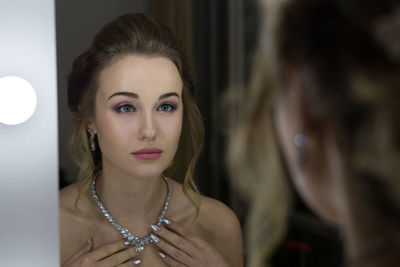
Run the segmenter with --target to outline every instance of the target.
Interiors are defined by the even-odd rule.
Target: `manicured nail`
[[[167,219],[164,219],[163,222],[168,225],[171,224],[171,221]]]
[[[141,259],[137,259],[133,261],[133,264],[136,265],[140,264],[142,261]]]
[[[92,243],[93,242],[93,238],[91,236],[86,242],[85,246],[86,246]]]
[[[150,236],[154,243],[159,243],[160,241],[160,240],[157,236],[152,233],[151,232]]]
[[[161,230],[160,229],[157,225],[151,224],[150,227],[151,227],[153,231],[157,232]]]
[[[138,253],[142,252],[144,249],[144,248],[145,247],[139,246],[135,248],[135,252]]]
[[[164,253],[160,252],[158,252],[158,255],[163,259],[167,258],[166,257],[166,255]]]

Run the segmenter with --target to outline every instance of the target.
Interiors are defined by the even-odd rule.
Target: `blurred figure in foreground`
[[[246,95],[243,115],[230,141],[228,160],[234,180],[253,201],[247,226],[248,266],[264,266],[285,233],[287,216],[291,205],[291,197],[288,180],[284,177],[287,171],[296,189],[309,206],[319,215],[336,226],[343,235],[347,266],[380,267],[398,266],[400,257],[400,4],[399,0],[266,0],[262,2],[264,12],[259,47],[255,59],[252,82]]]

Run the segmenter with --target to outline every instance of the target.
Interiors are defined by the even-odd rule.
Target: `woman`
[[[91,48],[76,59],[68,79],[68,103],[77,123],[72,137],[71,147],[76,161],[80,167],[78,182],[67,187],[60,192],[61,261],[63,266],[131,266],[139,264],[148,266],[242,266],[241,230],[237,219],[231,210],[218,201],[202,196],[197,192],[193,179],[193,170],[203,142],[203,127],[201,117],[193,98],[194,82],[180,44],[168,28],[145,14],[127,14],[104,26],[96,36]],[[176,181],[171,178],[183,178],[183,185]]]
[[[339,229],[343,236],[347,266],[380,267],[398,266],[400,258],[400,111],[398,104],[400,93],[400,52],[399,48],[400,24],[400,6],[398,1],[362,0],[343,1],[339,0],[291,0],[277,1],[263,1],[265,12],[253,82],[240,126],[231,141],[230,164],[236,182],[253,195],[253,211],[248,224],[249,266],[263,266],[285,232],[285,222],[290,203],[290,195],[288,183],[285,178],[285,164],[295,188],[314,211]]]

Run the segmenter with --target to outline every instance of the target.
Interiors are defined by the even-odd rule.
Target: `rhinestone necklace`
[[[101,201],[96,191],[96,181],[100,173],[96,174],[98,175],[94,175],[93,180],[91,186],[91,191],[93,198],[96,202],[103,214],[106,218],[121,234],[126,241],[126,245],[136,246],[135,250],[138,253],[144,250],[145,246],[153,242],[153,241],[149,234],[144,237],[140,238],[131,234],[128,229],[123,228],[119,224],[107,209]],[[162,176],[167,186],[167,195],[160,213],[160,215],[157,219],[156,224],[159,227],[165,218],[165,214],[168,208],[168,204],[170,199],[170,185],[167,178],[163,174]]]

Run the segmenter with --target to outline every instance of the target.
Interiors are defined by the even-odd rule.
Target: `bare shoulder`
[[[183,192],[182,185],[174,182],[173,187],[175,190],[175,200],[172,198],[171,208],[176,207],[172,213],[172,219],[184,226],[188,226],[190,223],[190,230],[199,237],[207,242],[213,247],[229,262],[231,266],[243,266],[242,230],[239,221],[235,213],[230,208],[220,201],[215,199],[204,196],[200,196],[200,208],[197,218],[196,215],[196,209],[193,203]],[[195,218],[195,223],[191,224],[192,220],[184,218]]]
[[[196,232],[199,231],[210,240],[217,239],[223,240],[227,237],[232,235],[235,236],[241,235],[241,229],[239,221],[235,213],[230,208],[220,201],[212,198],[201,195],[199,201],[200,206],[199,213],[197,214],[195,205],[185,193],[181,184],[174,181],[171,182],[173,193],[170,205],[170,214],[175,220],[184,225],[192,225],[192,227]],[[194,224],[192,224],[195,217],[197,217]]]
[[[73,202],[76,196],[77,196],[78,188],[77,184],[75,183],[72,184],[65,187],[59,191],[59,204],[60,208],[64,208],[71,207],[73,206]],[[71,202],[72,200],[72,204]]]
[[[236,241],[241,241],[241,229],[239,221],[236,215],[230,208],[220,201],[215,199],[204,196],[202,196],[200,210],[198,218],[198,224],[206,231],[213,236],[216,243],[226,243],[227,240]]]
[[[235,213],[230,208],[220,201],[208,197],[202,196],[200,210],[197,223],[202,233],[210,244],[229,262],[231,266],[243,266],[243,258],[242,235],[241,227],[238,219]]]
[[[70,185],[65,187],[59,191],[59,215],[63,217],[63,219],[71,219],[75,218],[77,214],[77,210],[75,206],[75,203],[78,196],[78,187],[77,183],[74,183]]]
[[[235,213],[226,205],[220,201],[206,196],[201,196],[201,203],[199,215],[199,223],[206,225],[213,225],[213,229],[217,232],[231,232],[231,230],[240,230],[240,225],[237,217]]]
[[[65,262],[76,251],[85,244],[85,238],[88,234],[88,230],[90,226],[87,219],[83,214],[85,212],[82,210],[80,211],[75,208],[75,201],[78,194],[78,188],[76,184],[72,184],[60,190],[59,195],[59,208],[60,244],[61,262]]]

